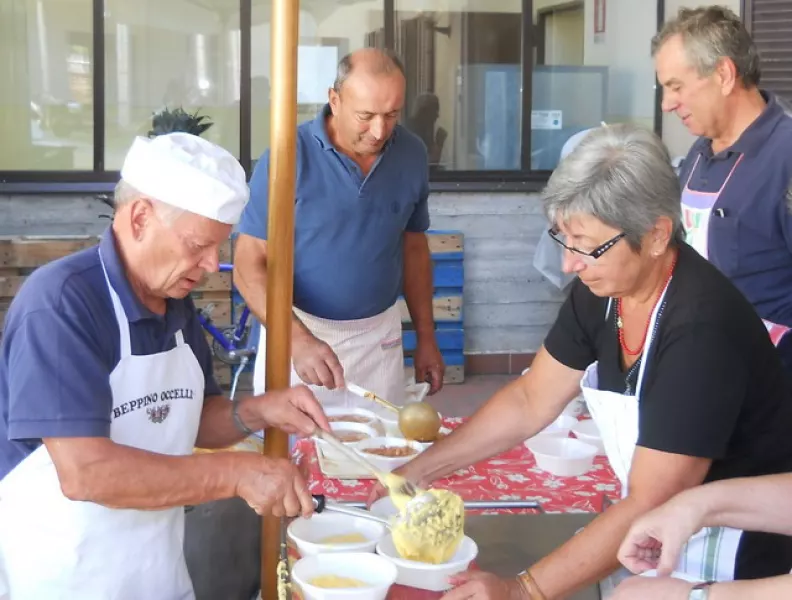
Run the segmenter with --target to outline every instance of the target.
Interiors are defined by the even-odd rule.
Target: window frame
[[[93,169],[89,171],[46,171],[42,170],[0,171],[0,194],[49,193],[93,193],[102,194],[111,192],[120,176],[120,171],[108,171],[104,169],[105,134],[105,0],[93,0],[92,9],[93,30],[92,37],[94,62],[93,71],[93,109],[94,119],[93,142]],[[545,185],[552,171],[546,170],[530,170],[532,83],[534,63],[534,49],[542,36],[533,22],[533,0],[522,0],[522,45],[521,49],[522,69],[521,170],[468,170],[430,171],[430,190],[436,192],[478,192],[538,191]],[[251,157],[251,77],[252,0],[240,0],[240,104],[239,159],[249,178],[257,157]],[[383,4],[385,46],[393,49],[395,40],[395,0],[381,0]],[[661,88],[655,84],[655,103],[654,132],[662,136]],[[661,27],[665,17],[665,0],[657,0],[657,29]],[[751,0],[742,0],[744,20],[751,3]]]

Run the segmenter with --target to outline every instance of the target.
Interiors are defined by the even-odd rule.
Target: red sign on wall
[[[594,5],[594,34],[600,34],[605,33],[606,29],[606,0],[595,0]]]

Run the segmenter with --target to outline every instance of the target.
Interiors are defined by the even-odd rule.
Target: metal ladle
[[[400,415],[398,421],[403,434],[409,439],[413,439],[420,442],[430,442],[436,440],[442,424],[440,417],[435,409],[425,402],[410,402],[403,407],[399,407],[369,391],[355,384],[347,382],[346,386],[349,391],[362,398],[370,400]]]

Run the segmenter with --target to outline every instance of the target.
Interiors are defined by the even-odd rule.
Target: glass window
[[[522,0],[395,0],[395,48],[404,61],[407,79],[407,99],[401,122],[423,139],[429,151],[431,165],[436,170],[516,170],[521,168],[522,70]]]
[[[48,170],[52,171],[93,170],[93,91],[92,0],[1,0],[0,5],[0,126],[0,171]]]
[[[173,110],[181,108],[187,113],[208,117],[203,121],[213,123],[201,136],[222,146],[239,158],[240,43],[239,0],[105,0],[105,112],[105,169],[118,170],[135,135],[147,135],[152,129],[152,115],[164,109]]]
[[[531,168],[535,170],[549,170],[556,167],[565,143],[578,133],[602,123],[631,122],[652,129],[654,125],[655,103],[654,87],[655,79],[654,68],[649,50],[649,42],[657,29],[656,0],[588,0],[576,3],[562,2],[555,0],[534,0],[534,21],[537,33],[536,63],[532,79],[531,148]]]
[[[321,0],[321,2],[301,3],[299,26],[297,93],[298,98],[297,123],[313,119],[328,99],[328,92],[335,78],[337,64],[345,54],[364,47],[384,47],[384,17],[382,0]],[[251,51],[251,155],[254,161],[270,146],[269,112],[271,60],[271,0],[253,0]]]

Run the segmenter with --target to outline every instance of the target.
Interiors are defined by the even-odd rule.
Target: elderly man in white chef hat
[[[223,448],[242,440],[248,432],[273,425],[291,433],[310,434],[317,425],[330,429],[314,395],[303,386],[229,402],[213,379],[210,352],[189,294],[207,272],[217,271],[219,246],[227,240],[249,197],[244,172],[232,155],[204,139],[184,133],[173,133],[152,139],[136,138],[126,158],[116,192],[116,216],[99,245],[55,261],[35,271],[24,283],[8,312],[0,354],[0,589],[13,600],[65,599],[74,600],[183,600],[196,597],[183,555],[184,506],[239,496],[260,514],[288,515],[311,514],[313,507],[306,485],[291,463],[244,452],[193,453],[194,447]]]

